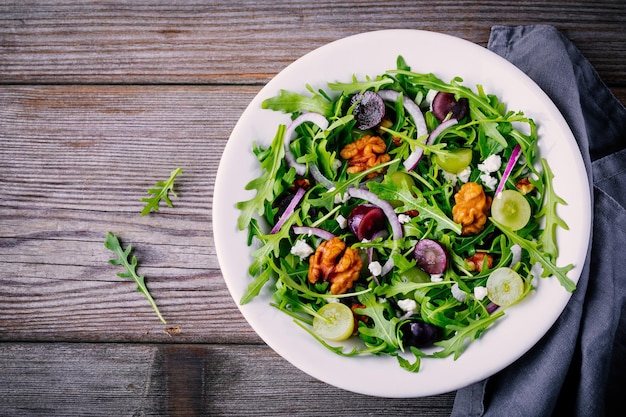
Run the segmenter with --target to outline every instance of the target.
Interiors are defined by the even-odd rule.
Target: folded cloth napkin
[[[494,376],[457,391],[451,417],[495,416],[500,417],[566,416],[583,417],[625,415],[622,398],[626,384],[626,117],[626,109],[610,92],[591,65],[568,39],[551,26],[535,25],[514,27],[497,26],[492,28],[488,48],[511,62],[523,71],[541,87],[557,106],[570,126],[580,148],[592,187],[593,217],[592,241],[577,288],[565,309],[550,331],[524,356]]]

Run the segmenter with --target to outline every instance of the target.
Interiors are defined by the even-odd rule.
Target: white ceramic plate
[[[574,264],[575,268],[568,275],[577,283],[586,256],[590,230],[590,195],[588,182],[582,159],[572,133],[556,107],[538,86],[523,73],[507,61],[486,49],[465,40],[437,33],[412,30],[390,30],[364,33],[335,41],[307,54],[287,67],[265,86],[248,106],[235,127],[225,149],[217,174],[213,211],[214,236],[220,265],[230,293],[237,304],[251,279],[247,273],[250,249],[246,244],[247,233],[238,230],[236,202],[251,199],[253,192],[244,190],[245,185],[260,174],[257,161],[251,151],[253,141],[268,145],[274,137],[279,123],[288,124],[288,116],[261,108],[261,102],[284,89],[306,93],[305,84],[326,89],[326,82],[349,81],[354,73],[361,80],[367,75],[373,77],[395,67],[397,55],[402,55],[415,72],[433,73],[446,82],[461,75],[464,85],[474,89],[476,84],[482,84],[488,93],[496,94],[513,110],[520,110],[537,122],[540,139],[540,152],[548,161],[555,175],[554,185],[557,192],[569,205],[559,207],[559,212],[571,229],[558,231],[559,256],[558,265]],[[527,352],[550,328],[563,310],[571,295],[563,289],[555,278],[541,279],[537,290],[521,303],[508,310],[506,315],[469,347],[455,362],[452,358],[423,360],[419,373],[411,373],[400,368],[395,358],[374,356],[346,358],[330,352],[294,323],[290,317],[269,305],[271,294],[266,290],[250,303],[239,307],[245,318],[263,340],[281,356],[306,373],[335,386],[362,394],[386,397],[418,397],[448,392],[481,380],[499,371]]]

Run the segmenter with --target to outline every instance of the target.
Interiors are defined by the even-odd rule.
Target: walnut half
[[[335,237],[330,240],[323,242],[309,259],[308,281],[312,283],[315,283],[321,280],[327,281],[331,283],[330,290],[332,294],[343,294],[349,289],[358,278],[362,267],[362,261],[357,251],[349,247],[340,239]]]
[[[378,165],[390,161],[391,157],[386,152],[386,143],[379,137],[366,135],[354,142],[347,144],[340,152],[340,156],[348,161],[349,168],[347,170],[348,173],[356,173],[361,172]],[[368,178],[372,178],[379,174],[379,172],[373,172],[368,174]]]
[[[464,183],[454,197],[456,203],[452,210],[454,221],[462,225],[462,235],[469,235],[478,233],[483,229],[486,222],[492,199],[484,193],[482,186],[474,182]]]

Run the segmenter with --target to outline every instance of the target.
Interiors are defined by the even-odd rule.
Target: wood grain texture
[[[257,1],[147,1],[7,0],[0,4],[0,295],[0,414],[25,416],[150,415],[407,416],[449,416],[455,393],[419,399],[381,399],[352,394],[332,387],[303,374],[267,347],[245,321],[229,294],[219,268],[212,232],[213,187],[220,157],[236,121],[260,88],[283,68],[307,52],[339,38],[366,31],[385,29],[419,29],[443,32],[486,46],[492,25],[553,24],[570,38],[588,59],[621,102],[626,104],[626,4],[622,1],[426,1]],[[103,244],[107,230],[119,236],[124,246],[132,245],[149,288],[168,324],[163,326],[132,281],[115,276],[121,269],[108,263],[112,255]],[[154,182],[166,179],[176,166],[184,169],[176,181],[175,206],[141,217],[142,199]]]
[[[2,343],[0,352],[0,414],[20,416],[173,416],[329,416],[398,416],[417,415],[425,417],[448,415],[454,399],[453,393],[414,399],[394,399],[370,397],[341,390],[314,379],[296,369],[265,346],[141,344],[64,344]]]
[[[626,5],[622,0],[595,2],[552,1],[532,0],[506,2],[500,1],[371,1],[349,2],[295,0],[289,1],[191,1],[187,2],[153,1],[120,2],[110,1],[71,1],[30,2],[8,1],[0,5],[0,70],[4,83],[170,83],[255,84],[264,83],[284,67],[305,53],[334,40],[365,31],[385,29],[418,29],[444,32],[486,46],[491,25],[552,24],[565,33],[591,61],[611,87],[624,87],[623,68],[626,58],[626,40],[622,34],[626,23]]]

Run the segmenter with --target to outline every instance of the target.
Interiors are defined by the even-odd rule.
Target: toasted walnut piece
[[[348,161],[349,168],[347,170],[348,173],[356,173],[361,172],[373,167],[389,161],[391,158],[386,152],[386,143],[379,137],[366,135],[356,141],[346,145],[340,152],[340,156]],[[372,172],[366,177],[373,178],[381,172]]]
[[[484,228],[491,203],[491,197],[486,196],[481,185],[474,182],[464,183],[454,197],[456,203],[452,210],[453,220],[462,225],[462,235],[469,235],[478,233]]]
[[[533,191],[535,187],[534,186],[530,181],[528,178],[522,178],[515,184],[516,188],[523,194],[525,195]]]
[[[362,261],[357,251],[349,247],[340,239],[336,237],[330,240],[323,242],[309,259],[308,281],[312,283],[315,283],[321,280],[331,282],[330,290],[332,294],[343,294],[349,289],[358,278],[362,267]]]
[[[493,264],[493,257],[487,253],[481,252],[477,252],[472,256],[466,259],[465,260],[467,267],[468,271],[481,271],[483,268],[485,260],[486,260],[488,268],[492,268]]]

